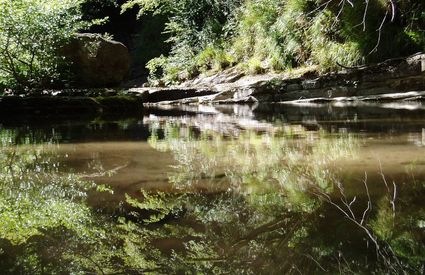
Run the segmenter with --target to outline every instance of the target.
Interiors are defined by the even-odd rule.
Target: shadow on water
[[[2,272],[14,274],[91,273],[101,274],[186,273],[278,274],[357,273],[422,273],[425,258],[424,242],[425,213],[423,209],[425,150],[423,109],[409,110],[383,106],[274,106],[209,106],[161,107],[146,110],[144,117],[122,120],[96,120],[85,123],[57,121],[51,125],[26,123],[8,127],[3,125],[0,131],[0,267]]]

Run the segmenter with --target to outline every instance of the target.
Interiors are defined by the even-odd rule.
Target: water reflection
[[[149,149],[164,153],[173,158],[172,166],[163,170],[168,188],[138,188],[137,192],[124,192],[113,179],[132,164],[123,161],[112,167],[98,152],[85,159],[85,169],[76,169],[74,157],[85,151],[79,151],[73,156],[59,144],[60,138],[48,138],[40,134],[40,142],[22,137],[19,132],[2,129],[0,155],[0,267],[7,273],[44,274],[63,273],[131,274],[154,273],[245,274],[296,273],[419,273],[423,272],[425,214],[422,201],[425,190],[418,163],[405,172],[406,184],[394,180],[386,174],[387,161],[381,162],[383,168],[374,176],[360,166],[361,181],[358,185],[346,173],[353,162],[372,162],[364,159],[365,136],[354,131],[330,131],[324,127],[318,130],[301,123],[279,123],[274,120],[259,121],[253,109],[211,108],[193,116],[147,116],[142,127],[149,129]],[[101,196],[114,202],[106,207],[92,201]],[[131,150],[145,144],[132,144]],[[98,146],[108,149],[107,143]]]
[[[242,266],[244,271],[281,272],[341,272],[364,272],[373,270],[383,272],[420,271],[423,259],[419,252],[423,242],[423,233],[401,241],[409,253],[400,249],[402,243],[397,243],[396,238],[388,237],[388,231],[393,231],[396,214],[411,217],[411,213],[396,212],[396,201],[397,195],[395,182],[389,189],[386,179],[382,177],[382,187],[387,186],[388,192],[377,194],[371,200],[367,180],[363,191],[351,199],[346,196],[343,185],[330,168],[338,160],[349,157],[355,157],[359,141],[355,136],[348,134],[328,135],[324,132],[309,132],[299,127],[286,127],[265,133],[248,131],[241,135],[224,137],[216,132],[202,132],[201,136],[195,138],[189,127],[182,131],[180,124],[164,122],[165,139],[158,141],[154,133],[150,143],[160,150],[171,150],[179,163],[171,175],[172,182],[180,189],[187,190],[201,184],[210,191],[218,187],[228,196],[212,203],[205,210],[192,213],[192,218],[204,226],[215,228],[219,232],[231,232],[231,234],[216,236],[216,243],[212,242],[215,231],[204,240],[209,248],[216,247],[213,251],[221,251],[216,257],[233,267]],[[406,202],[403,197],[403,208],[414,203]],[[404,224],[398,230],[407,230]],[[242,220],[238,217],[241,213],[245,214]],[[241,209],[231,207],[236,203]],[[360,210],[362,204],[368,206]],[[415,183],[415,189],[421,187]],[[242,272],[236,268],[233,272]],[[201,252],[208,248],[202,247]]]

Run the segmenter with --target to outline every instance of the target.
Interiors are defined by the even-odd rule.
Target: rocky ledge
[[[279,74],[269,74],[253,76],[245,76],[232,68],[211,76],[202,76],[174,87],[162,88],[155,87],[147,88],[131,88],[129,92],[143,97],[144,103],[154,104],[237,103],[252,103],[256,102],[273,103],[277,102],[342,101],[384,101],[407,100],[425,100],[425,54],[419,53],[406,58],[391,59],[379,64],[361,67],[341,67],[341,72],[319,75],[313,70],[301,70],[289,73]]]

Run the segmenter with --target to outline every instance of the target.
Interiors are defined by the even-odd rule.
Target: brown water
[[[334,273],[422,273],[424,269],[425,205],[422,198],[425,193],[425,107],[417,103],[398,105],[370,104],[345,106],[327,105],[296,106],[292,105],[165,107],[147,109],[140,117],[113,120],[101,119],[86,122],[23,118],[19,123],[0,119],[1,156],[0,237],[0,268],[3,273],[22,274],[83,273],[110,274],[179,273],[283,274],[290,273],[313,274]]]

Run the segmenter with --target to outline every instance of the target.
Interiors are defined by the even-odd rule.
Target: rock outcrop
[[[311,101],[350,101],[357,100],[361,101],[398,100],[420,100],[425,99],[425,54],[416,54],[406,58],[388,60],[382,63],[363,67],[349,68],[343,68],[339,73],[331,73],[319,76],[311,71],[303,72],[296,76],[285,74],[270,74],[254,76],[242,76],[233,68],[212,76],[198,78],[175,87],[163,88],[133,88],[130,92],[142,94],[146,103],[184,104],[199,103],[243,103],[266,102]]]
[[[76,77],[77,86],[88,87],[110,87],[119,85],[125,78],[129,72],[130,66],[130,56],[127,47],[121,43],[113,40],[108,40],[97,34],[76,34],[74,39],[63,49],[63,54],[69,59],[72,64],[72,69]]]

